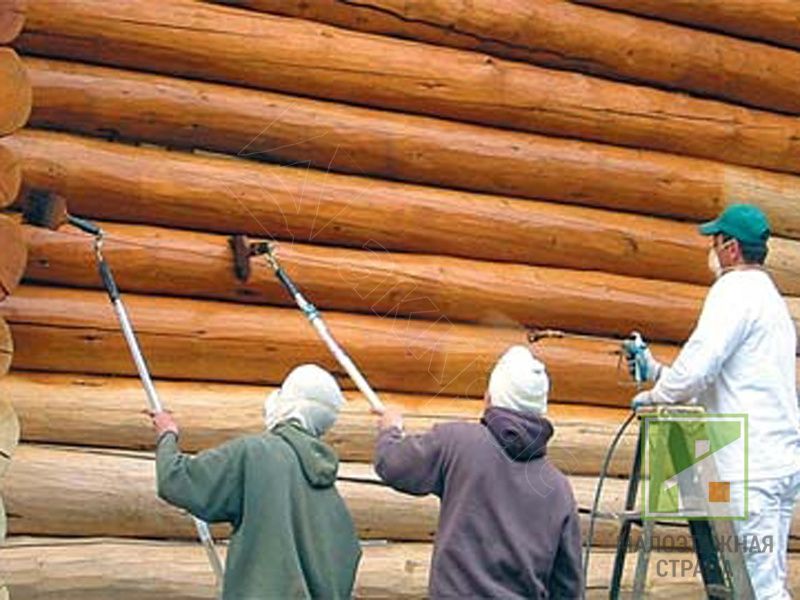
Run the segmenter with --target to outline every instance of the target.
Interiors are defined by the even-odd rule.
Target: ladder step
[[[733,593],[731,589],[724,585],[716,584],[710,584],[706,587],[706,591],[709,598],[713,599],[728,600],[734,598]]]

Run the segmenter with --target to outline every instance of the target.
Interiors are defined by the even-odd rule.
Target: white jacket
[[[730,271],[720,277],[710,289],[696,328],[671,367],[664,369],[653,391],[653,401],[671,403],[697,401],[710,413],[748,414],[748,480],[778,478],[800,471],[800,420],[796,382],[797,334],[785,302],[767,273],[756,269]],[[726,455],[724,449],[717,453],[718,472],[723,479],[736,471],[727,461],[742,459]]]

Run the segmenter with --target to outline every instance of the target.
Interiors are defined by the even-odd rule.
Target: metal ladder
[[[731,550],[726,544],[718,548],[717,540],[734,539],[736,534],[731,521],[718,519],[687,519],[707,597],[712,600],[754,600],[754,594],[742,553],[737,549]],[[642,512],[635,510],[636,500],[640,485],[643,447],[643,430],[640,423],[639,434],[626,496],[624,513],[618,515],[621,524],[610,588],[610,600],[619,600],[626,557],[633,524],[643,528],[635,572],[632,598],[644,598],[655,520],[643,520]],[[640,422],[644,414],[704,414],[702,407],[690,406],[672,406],[668,407],[645,407],[636,412]]]

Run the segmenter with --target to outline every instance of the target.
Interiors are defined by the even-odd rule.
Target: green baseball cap
[[[699,230],[702,235],[711,235],[722,234],[734,238],[744,246],[758,247],[765,246],[770,236],[770,228],[768,220],[762,210],[754,205],[744,204],[734,204],[727,207],[719,217],[712,221],[700,225]]]

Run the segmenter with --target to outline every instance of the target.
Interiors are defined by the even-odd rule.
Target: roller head
[[[229,237],[229,244],[234,256],[234,269],[236,276],[240,281],[245,282],[249,279],[251,270],[250,265],[250,242],[246,235],[234,235]]]
[[[251,271],[250,262],[250,257],[266,254],[269,259],[271,264],[275,267],[274,258],[274,250],[273,245],[268,242],[252,242],[246,235],[238,234],[229,237],[229,245],[232,250],[234,257],[234,269],[237,277],[240,281],[245,282],[249,279]]]
[[[36,189],[30,191],[24,204],[24,221],[29,224],[54,230],[57,229],[68,220],[66,201],[63,197],[56,195],[49,191],[45,190]]]

